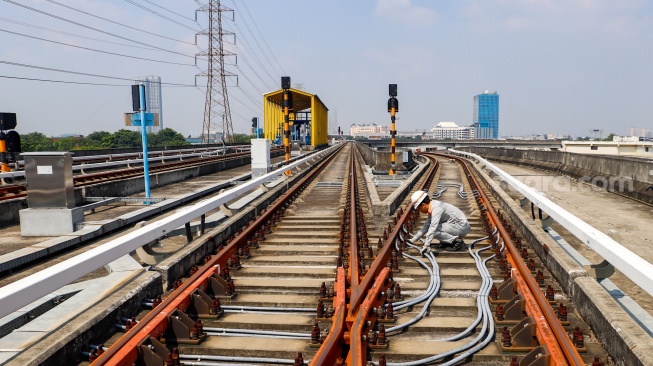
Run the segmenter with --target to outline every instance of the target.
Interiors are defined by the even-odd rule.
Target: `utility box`
[[[75,208],[72,163],[72,154],[68,152],[31,152],[22,154],[25,162],[25,174],[28,188],[27,195],[29,208]]]
[[[299,140],[293,140],[290,142],[291,146],[291,156],[300,156],[302,151],[301,148],[301,141]]]
[[[270,152],[271,144],[268,139],[260,138],[262,139],[251,139],[251,169],[252,179],[257,178],[270,172],[271,165],[270,162]]]
[[[68,152],[34,152],[22,154],[25,162],[25,174],[27,186],[28,209],[19,210],[21,229],[21,235],[26,236],[54,236],[68,234],[74,232],[77,223],[83,222],[84,218],[83,209],[75,207],[72,165],[72,154]]]

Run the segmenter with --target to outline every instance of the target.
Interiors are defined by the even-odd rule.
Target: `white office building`
[[[456,140],[469,140],[474,139],[475,135],[475,131],[474,127],[463,127],[459,126],[454,122],[440,122],[432,128],[430,133],[428,137],[432,139],[441,140],[447,139]]]
[[[369,125],[352,125],[350,128],[350,135],[353,137],[379,138],[384,138],[389,137],[390,130],[388,126],[381,126],[374,124]]]

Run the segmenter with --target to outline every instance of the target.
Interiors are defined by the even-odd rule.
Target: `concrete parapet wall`
[[[593,184],[644,202],[653,203],[653,166],[649,160],[635,158],[589,155],[555,151],[522,150],[499,148],[482,148],[472,147],[461,149],[481,156],[488,159],[497,161],[524,165],[556,172],[560,174],[567,175],[584,182]]]
[[[363,157],[365,163],[377,171],[388,171],[391,165],[391,151],[381,151],[373,149],[363,144],[357,142],[355,145]],[[397,149],[395,155],[395,162],[398,170],[409,170],[417,164],[413,161],[413,155],[412,150],[405,150]],[[404,164],[402,161],[402,155],[403,151],[408,151],[409,155],[409,162]]]
[[[376,190],[375,184],[372,178],[373,175],[367,171],[363,172],[364,178],[366,182],[366,189],[368,194],[371,213],[375,216],[393,215],[405,199],[410,193],[412,189],[427,170],[429,166],[429,162],[425,160],[425,163],[421,164],[409,177],[407,180],[403,181],[401,185],[390,195],[381,201]]]
[[[653,365],[653,346],[648,335],[607,292],[594,278],[590,277],[584,268],[578,264],[552,239],[544,232],[539,221],[534,220],[494,181],[474,163],[469,164],[478,174],[485,185],[491,192],[497,200],[503,211],[509,218],[513,226],[524,238],[568,296],[572,300],[577,311],[583,319],[592,329],[601,345],[613,358],[616,364],[621,366],[642,365]]]

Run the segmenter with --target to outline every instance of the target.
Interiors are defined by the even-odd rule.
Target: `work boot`
[[[439,243],[432,243],[431,246],[432,247],[436,249],[440,249],[444,248],[446,243],[442,242],[437,242]]]
[[[459,238],[458,238],[453,241],[452,245],[446,248],[447,251],[458,251],[463,249],[467,247],[467,246],[463,239]]]

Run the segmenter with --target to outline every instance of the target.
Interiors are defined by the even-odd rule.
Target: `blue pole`
[[[145,86],[141,83],[139,87],[140,101],[140,108],[141,130],[142,135],[143,155],[144,179],[145,188],[145,192],[146,198],[150,198],[150,188],[149,165],[149,158],[147,142],[146,122],[145,117]],[[146,204],[150,204],[151,202],[147,201],[143,202]]]
[[[257,120],[257,125],[256,129],[257,135],[257,139],[260,138],[259,133],[260,129],[259,131],[259,119],[257,116],[256,122]]]

